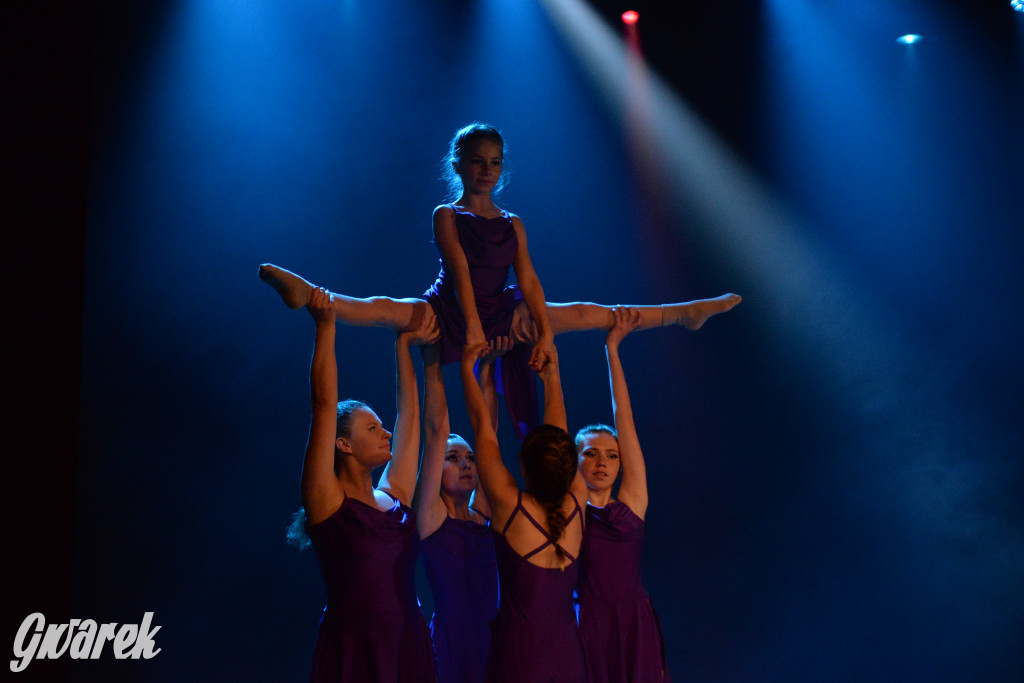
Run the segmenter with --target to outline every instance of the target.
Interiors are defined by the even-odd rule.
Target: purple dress
[[[467,259],[471,284],[480,321],[487,341],[510,334],[514,311],[523,298],[517,286],[506,286],[511,267],[518,251],[518,241],[510,215],[506,212],[490,220],[451,206],[455,212],[455,224],[460,243]],[[529,363],[531,348],[524,344],[517,344],[499,359],[496,375],[515,429],[520,439],[533,427],[540,423],[536,387]],[[443,257],[441,270],[435,283],[424,293],[424,297],[431,305],[437,318],[441,334],[440,363],[447,364],[459,361],[465,344],[466,324],[456,293],[454,276],[444,270]]]
[[[517,506],[501,534],[496,536],[495,542],[501,590],[501,603],[498,616],[492,623],[491,645],[485,680],[489,682],[529,683],[583,683],[587,681],[584,659],[571,595],[577,579],[579,561],[565,553],[572,563],[563,569],[539,567],[530,563],[529,558],[552,543],[545,530],[522,505],[522,491]],[[504,535],[519,511],[549,540],[523,557],[510,547]],[[581,514],[578,501],[568,523]]]
[[[440,683],[479,683],[483,678],[490,639],[489,623],[498,610],[498,581],[493,534],[490,527],[467,520],[460,520],[448,517],[436,531],[421,541],[421,551],[428,580],[434,596],[435,609],[430,629],[435,651],[437,676]]]
[[[578,587],[580,632],[591,683],[652,683],[670,680],[665,666],[664,647],[659,622],[641,580],[641,559],[645,524],[627,505],[614,500],[605,507],[587,506],[585,531],[582,544]]]
[[[391,510],[383,511],[347,496],[339,508],[328,518],[310,527],[309,533],[327,590],[327,603],[319,627],[310,677],[311,682],[365,681],[412,682],[433,681],[433,658],[429,634],[415,594],[414,567],[420,545],[411,509],[395,501]]]

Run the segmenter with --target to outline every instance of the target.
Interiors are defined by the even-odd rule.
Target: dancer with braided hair
[[[473,371],[474,363],[489,349],[487,344],[466,347],[462,357],[461,374],[469,416],[473,428],[480,479],[491,507],[501,596],[498,616],[492,623],[491,642],[485,677],[488,682],[556,681],[568,683],[587,681],[584,659],[572,601],[583,534],[583,516],[579,501],[586,500],[586,486],[577,469],[574,443],[566,431],[566,418],[556,351],[552,344],[548,361],[539,371],[545,398],[544,423],[528,432],[518,452],[526,486],[521,491],[503,463],[489,408]]]

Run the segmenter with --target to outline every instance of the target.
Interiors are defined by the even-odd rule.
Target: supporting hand
[[[610,329],[606,338],[606,345],[610,347],[617,347],[621,340],[631,332],[640,326],[642,318],[639,310],[627,307],[617,306],[612,309],[614,320],[614,324]]]
[[[549,333],[541,336],[533,348],[529,364],[531,368],[539,372],[556,356],[556,353],[553,341],[553,334]]]
[[[542,367],[536,368],[536,372],[543,383],[547,386],[552,382],[560,382],[560,374],[557,350],[553,344],[551,344],[547,362]]]
[[[320,287],[313,287],[307,309],[317,325],[326,324],[334,324],[336,313],[333,305],[334,297],[326,288]]]
[[[423,316],[420,325],[417,329],[403,332],[411,346],[422,345],[433,345],[440,341],[440,331],[436,315],[434,315],[432,310],[428,310],[426,315]]]
[[[492,364],[501,356],[510,351],[514,343],[510,335],[502,337],[498,337],[487,343],[486,353],[481,358],[481,362],[485,364]]]

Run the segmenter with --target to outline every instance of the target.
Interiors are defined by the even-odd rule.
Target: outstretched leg
[[[337,322],[354,326],[379,326],[401,331],[410,331],[436,324],[432,308],[425,300],[413,298],[399,299],[383,296],[364,298],[355,298],[332,292]],[[277,291],[289,308],[298,309],[308,304],[314,285],[297,274],[271,264],[262,264],[259,269],[259,277]]]
[[[734,294],[726,294],[719,297],[672,304],[629,306],[640,312],[641,322],[638,330],[671,325],[681,325],[690,330],[697,330],[712,316],[726,312],[741,302],[741,297]],[[613,306],[582,302],[561,304],[548,302],[546,306],[549,320],[554,334],[595,329],[609,329],[614,325]]]

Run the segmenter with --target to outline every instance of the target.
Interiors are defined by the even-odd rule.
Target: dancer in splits
[[[556,350],[552,345],[548,361],[539,371],[545,393],[544,423],[528,432],[518,452],[526,487],[521,491],[502,460],[490,412],[473,370],[474,363],[487,349],[486,343],[465,349],[460,370],[469,417],[473,428],[481,482],[492,510],[501,597],[498,615],[492,623],[491,642],[484,681],[556,681],[570,683],[587,681],[584,659],[572,601],[583,534],[583,517],[579,502],[586,494],[586,487],[577,469],[576,456],[571,438],[565,431],[566,420]]]
[[[480,488],[475,454],[467,441],[458,435],[449,433],[449,417],[439,358],[439,345],[423,346],[425,385],[424,414],[424,448],[414,505],[424,566],[434,599],[434,613],[430,626],[435,652],[438,683],[480,683],[483,679],[490,640],[490,622],[496,615],[498,604],[498,581],[494,543],[490,523],[490,508]],[[497,405],[494,381],[494,359],[512,346],[507,337],[496,341],[492,353],[482,359],[479,368],[480,381],[493,425],[497,419]]]
[[[607,334],[606,347],[615,428],[599,424],[583,427],[575,437],[580,472],[587,485],[586,525],[581,552],[578,587],[580,632],[590,683],[655,683],[669,680],[660,625],[642,583],[640,570],[648,496],[645,465],[635,427],[625,378],[618,351],[620,341],[640,324],[640,312],[627,308],[615,308],[615,324]],[[613,486],[621,473],[617,500],[612,498]]]
[[[546,303],[544,292],[529,255],[522,219],[495,204],[494,197],[503,184],[504,139],[493,126],[477,123],[462,128],[454,135],[444,166],[452,201],[437,207],[433,214],[434,240],[440,254],[441,272],[422,298],[396,299],[384,296],[361,299],[335,294],[333,300],[337,320],[348,325],[382,326],[397,330],[437,329],[441,344],[441,363],[457,362],[465,345],[475,346],[498,337],[511,336],[516,346],[500,361],[499,375],[513,425],[520,437],[537,421],[535,385],[528,369],[541,367],[550,358],[554,335],[564,332],[610,328],[614,322],[610,306],[588,303]],[[640,312],[640,328],[680,325],[697,331],[709,317],[729,310],[742,300],[736,294],[726,294],[715,298],[680,303],[633,307]],[[314,286],[298,275],[269,263],[260,266],[260,277],[276,289],[290,308],[307,306]],[[515,272],[519,286],[506,286],[510,266]]]
[[[419,546],[411,503],[415,484],[419,441],[419,410],[417,386],[409,346],[424,341],[413,332],[399,334],[396,344],[398,414],[393,438],[371,407],[355,400],[338,401],[335,309],[326,290],[314,289],[307,306],[317,325],[311,371],[312,421],[301,475],[302,508],[289,535],[300,544],[311,540],[327,590],[327,604],[319,626],[310,681],[388,681],[415,683],[434,680],[432,649],[429,634],[415,595],[414,568]],[[386,465],[377,486],[373,487],[372,472]]]

